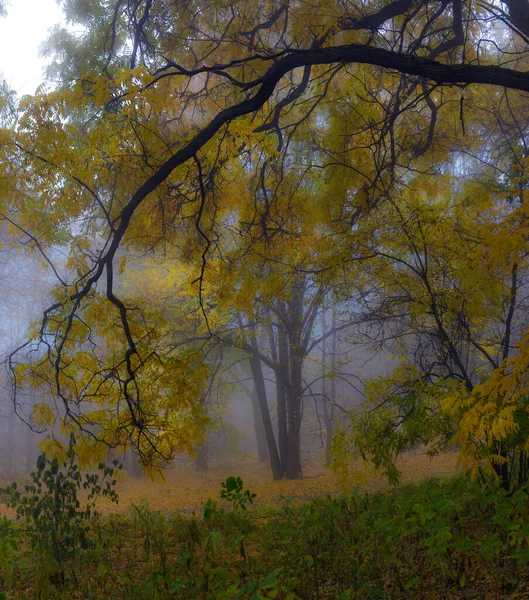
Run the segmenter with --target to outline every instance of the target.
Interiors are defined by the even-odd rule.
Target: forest
[[[32,94],[20,96],[4,81],[0,88],[0,351],[4,366],[0,412],[0,598],[272,599],[529,598],[529,213],[529,2],[518,0],[59,0],[65,21],[50,30],[41,50],[47,60],[46,79]],[[9,3],[0,0],[0,17],[9,15]]]

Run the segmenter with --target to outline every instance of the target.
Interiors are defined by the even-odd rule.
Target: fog
[[[3,364],[0,409],[0,472],[12,476],[33,470],[38,451],[38,443],[47,436],[60,436],[59,426],[43,431],[32,423],[32,411],[36,402],[53,402],[45,390],[22,388],[13,396],[13,382],[8,367],[10,359],[14,365],[37,360],[42,356],[43,346],[33,342],[11,357],[12,352],[26,343],[30,326],[40,321],[44,310],[51,304],[51,291],[58,282],[54,272],[26,237],[18,236],[11,240],[4,226],[4,244],[0,253],[0,275],[2,284],[0,300],[0,350]],[[347,423],[348,411],[362,402],[366,379],[386,374],[394,364],[389,351],[367,335],[359,336],[359,326],[333,322],[340,307],[318,310],[310,337],[314,346],[303,362],[303,390],[300,449],[302,462],[308,460],[324,460],[328,452],[333,431],[337,423]],[[204,434],[205,444],[197,444],[195,457],[180,455],[175,463],[184,461],[200,470],[207,470],[211,465],[259,459],[268,461],[267,445],[260,438],[263,426],[257,396],[257,390],[247,355],[228,346],[220,353],[216,370],[211,377],[206,395],[200,401],[211,420]],[[262,362],[266,396],[276,441],[278,437],[278,397],[275,371]],[[124,454],[118,453],[131,474],[139,476],[141,472],[134,449],[130,448]],[[63,274],[67,248],[49,249],[47,256],[56,268]],[[275,352],[263,329],[258,336],[260,351],[266,354]]]
[[[15,400],[8,366],[10,354],[27,341],[29,327],[39,319],[50,302],[50,292],[53,281],[52,275],[31,248],[29,239],[22,237],[10,239],[5,222],[0,234],[3,240],[0,252],[0,359],[2,364],[0,390],[0,471],[12,474],[31,471],[34,467],[38,451],[38,443],[45,436],[36,432],[31,426],[31,416],[33,407],[40,395],[37,389],[21,389]],[[17,357],[17,363],[24,360],[31,361],[37,358],[34,352],[35,348],[30,346]],[[55,259],[59,260],[61,252],[57,249]]]
[[[329,290],[322,294],[308,276],[301,284],[296,278],[292,285],[301,285],[300,301],[305,317],[302,325],[306,351],[300,359],[295,359],[292,332],[287,335],[281,325],[281,311],[292,311],[292,306],[276,301],[275,313],[269,308],[262,308],[261,321],[257,327],[234,310],[232,317],[231,329],[196,345],[212,368],[204,396],[196,399],[210,420],[204,432],[203,443],[197,441],[194,455],[186,453],[165,464],[166,469],[183,462],[203,472],[217,464],[230,464],[257,459],[265,463],[270,463],[270,438],[284,460],[291,435],[297,436],[297,476],[303,476],[302,465],[308,461],[328,462],[333,434],[339,424],[348,426],[351,409],[360,406],[365,397],[364,388],[370,379],[386,375],[398,364],[396,354],[413,352],[413,338],[407,340],[403,323],[383,324],[372,318],[354,298],[337,301]],[[38,328],[44,312],[53,302],[51,292],[60,280],[75,280],[75,275],[65,268],[69,250],[67,245],[45,249],[35,247],[34,241],[4,222],[3,236],[4,242],[0,254],[0,274],[2,285],[0,300],[0,348],[3,370],[0,409],[0,473],[14,475],[32,471],[39,451],[38,442],[49,436],[61,438],[60,407],[50,393],[50,388],[19,386],[14,395],[12,366],[39,361],[47,347],[35,339],[28,344],[29,329]],[[127,271],[118,277],[119,292],[131,303],[149,293],[144,282],[144,263],[131,257]],[[47,429],[36,426],[32,419],[33,408],[37,402],[46,402],[53,406],[59,418],[55,425]],[[117,451],[108,450],[108,458],[117,456],[134,477],[143,474],[136,448],[122,447]],[[290,389],[296,360],[302,361],[299,395],[301,399],[298,416],[287,415]],[[235,347],[229,336],[242,329],[252,342],[245,350]],[[267,439],[262,412],[268,413],[272,429]],[[292,434],[292,422],[299,419],[299,433]],[[285,460],[281,468],[285,474],[288,466]],[[138,279],[131,286],[129,279]],[[95,240],[92,251],[98,246]]]

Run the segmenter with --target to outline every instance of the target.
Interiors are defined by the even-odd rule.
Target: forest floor
[[[125,473],[116,486],[120,501],[117,505],[103,498],[98,502],[97,509],[102,514],[125,513],[144,499],[148,500],[151,509],[169,513],[177,509],[187,515],[200,510],[209,497],[217,499],[222,482],[231,475],[241,477],[245,487],[256,493],[255,505],[279,504],[286,498],[296,501],[307,501],[326,495],[334,496],[345,492],[321,457],[304,460],[304,477],[300,480],[289,480],[273,481],[270,467],[265,463],[250,459],[244,461],[218,464],[212,463],[206,472],[196,471],[194,462],[180,463],[164,471],[164,480],[153,480],[145,476],[135,478]],[[430,477],[445,477],[456,473],[457,452],[450,452],[430,458],[423,449],[403,456],[399,465],[402,472],[402,483],[419,482]],[[389,487],[387,480],[383,475],[375,474],[366,481],[359,486],[369,492]],[[7,508],[0,500],[0,516],[15,517],[15,511]],[[0,479],[0,487],[11,483]]]
[[[333,496],[343,493],[335,476],[325,464],[324,460],[318,457],[304,463],[304,477],[300,480],[290,480],[272,481],[271,470],[267,464],[254,460],[221,464],[212,464],[207,472],[197,472],[194,463],[180,464],[164,472],[165,481],[153,481],[146,477],[135,478],[125,475],[116,487],[120,500],[118,505],[103,500],[98,504],[99,510],[103,515],[112,512],[127,512],[132,505],[136,505],[143,499],[147,499],[151,509],[166,512],[178,510],[184,513],[192,513],[200,510],[208,498],[217,499],[221,484],[228,476],[240,476],[244,483],[244,487],[256,493],[255,504],[260,505],[280,503],[286,498],[296,501],[306,501],[329,494]],[[452,475],[456,472],[457,452],[450,452],[430,458],[423,449],[404,456],[399,465],[402,471],[402,483],[418,482],[431,477],[444,477]],[[388,487],[387,479],[381,474],[370,476],[368,481],[359,486],[367,491],[372,491]]]
[[[73,531],[73,537],[56,538],[49,533],[60,529],[45,519],[28,516],[28,528],[0,519],[0,599],[33,600],[38,597],[53,600],[144,600],[148,599],[215,600],[351,600],[355,598],[386,598],[394,600],[511,600],[529,597],[529,491],[524,487],[509,495],[500,488],[478,484],[457,476],[457,452],[451,452],[432,458],[420,450],[404,457],[400,465],[403,485],[390,489],[384,476],[367,476],[364,484],[348,490],[317,457],[305,461],[303,480],[273,482],[268,466],[255,460],[213,465],[207,472],[196,472],[193,462],[179,464],[165,472],[165,482],[124,475],[118,483],[119,505],[102,500],[97,508],[106,518],[86,521],[89,543],[82,544],[78,529],[72,529],[67,505],[59,514],[62,531]],[[256,494],[253,508],[237,490],[220,499],[221,483],[231,476],[241,477],[245,488]],[[0,514],[14,515],[0,503]]]

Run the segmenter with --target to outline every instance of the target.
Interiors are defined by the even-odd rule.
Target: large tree
[[[148,460],[163,462],[192,441],[177,420],[192,418],[191,395],[199,394],[200,367],[189,357],[166,353],[157,313],[124,300],[116,283],[117,272],[132,248],[159,253],[173,247],[197,266],[196,287],[205,321],[215,300],[207,296],[211,278],[224,273],[210,264],[220,264],[241,221],[240,186],[249,171],[256,171],[256,148],[272,145],[312,175],[319,174],[321,209],[315,230],[328,232],[328,243],[335,251],[331,263],[320,268],[333,270],[338,282],[343,265],[365,258],[362,218],[375,212],[408,183],[409,172],[433,173],[455,147],[458,135],[482,135],[485,130],[469,130],[469,109],[478,93],[518,100],[529,88],[526,60],[528,26],[525,0],[511,0],[504,11],[494,5],[463,1],[398,0],[387,3],[224,1],[170,3],[156,0],[68,1],[63,2],[67,17],[82,33],[56,29],[48,48],[55,60],[49,74],[58,82],[57,90],[23,101],[15,125],[2,131],[1,199],[20,226],[33,231],[41,252],[56,241],[55,223],[72,225],[70,275],[58,282],[55,298],[33,338],[47,349],[35,375],[51,383],[63,417],[110,446],[132,441]],[[255,205],[263,239],[283,226],[274,221],[266,196]],[[340,243],[339,236],[351,232],[359,237]]]

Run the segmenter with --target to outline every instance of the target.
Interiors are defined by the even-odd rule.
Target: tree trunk
[[[278,427],[279,449],[283,469],[286,473],[288,467],[289,447],[288,417],[287,410],[287,387],[289,383],[289,379],[288,375],[289,369],[289,362],[288,343],[286,334],[280,322],[278,324],[278,365],[275,371],[278,419]]]
[[[286,473],[287,479],[298,479],[302,477],[301,459],[300,452],[301,414],[301,365],[296,365],[292,367],[291,387],[288,399],[288,460]]]
[[[269,456],[266,438],[261,411],[258,398],[257,387],[255,386],[251,395],[254,426],[259,461],[268,461]]]
[[[126,450],[123,455],[123,460],[124,466],[128,472],[133,478],[138,479],[143,476],[143,471],[141,466],[138,460],[138,455],[133,447],[129,446]]]
[[[327,341],[326,336],[327,332],[326,315],[324,308],[321,313],[322,329],[321,354],[321,398],[323,405],[323,414],[325,437],[326,460],[329,462],[329,428],[331,427],[330,418],[330,412],[329,405],[330,399],[327,393],[327,363],[328,359],[327,348]]]
[[[511,486],[508,461],[501,464],[494,464],[493,467],[496,474],[497,475],[504,490],[509,491]],[[506,459],[507,459],[507,453],[500,443],[499,443],[496,450],[498,455]]]
[[[303,362],[304,358],[302,344],[303,307],[304,284],[298,277],[292,287],[292,298],[289,303],[289,318],[290,330],[288,334],[290,366],[290,378],[287,393],[288,439],[288,453],[287,478],[292,479],[302,478],[301,457],[301,421],[302,395],[303,385],[302,378]]]
[[[197,471],[204,472],[208,471],[208,444],[206,440],[203,444],[199,445],[196,450],[196,456],[195,467]]]
[[[260,360],[257,356],[251,356],[249,359],[250,366],[254,380],[260,410],[262,419],[264,432],[266,440],[273,478],[275,480],[283,478],[283,471],[276,443],[273,429],[267,400],[266,391]],[[256,343],[255,337],[251,343]]]
[[[335,416],[336,388],[336,356],[337,334],[335,330],[332,336],[331,341],[330,370],[332,378],[330,388],[330,395],[329,402],[330,406],[325,416],[326,434],[326,460],[328,464],[331,462],[330,449],[332,441]],[[335,313],[333,310],[332,317],[332,321],[331,330],[335,329]]]
[[[287,334],[285,330],[284,321],[286,316],[284,303],[280,301],[275,301],[275,307],[277,318],[277,334],[275,336],[271,325],[269,325],[268,330],[270,348],[272,359],[275,365],[274,371],[276,383],[276,394],[278,418],[278,434],[279,452],[283,473],[287,472],[288,462],[288,427],[287,404],[287,387],[289,379],[289,367],[288,344]]]

